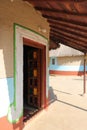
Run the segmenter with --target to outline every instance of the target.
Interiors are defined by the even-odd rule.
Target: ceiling
[[[55,48],[59,47],[59,43],[61,43],[68,46],[78,50],[85,53],[87,52],[87,0],[23,0],[32,4],[35,9],[41,12],[43,17],[46,18],[49,24],[50,28],[50,49],[57,49]]]

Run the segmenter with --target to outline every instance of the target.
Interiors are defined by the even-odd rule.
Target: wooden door
[[[40,81],[41,77],[41,71],[40,73],[41,67],[41,50],[36,48],[32,48],[28,49],[27,55],[27,59],[28,67],[27,65],[28,69],[28,96],[27,94],[28,98],[27,96],[28,102],[28,104],[31,106],[38,108],[40,108],[41,98],[41,92],[40,94],[41,90],[41,82],[40,84],[41,80]]]

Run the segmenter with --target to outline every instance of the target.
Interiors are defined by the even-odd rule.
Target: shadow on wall
[[[49,90],[49,97],[48,95],[49,100],[49,104],[50,104],[57,100],[57,96],[55,95],[52,87],[50,85]]]

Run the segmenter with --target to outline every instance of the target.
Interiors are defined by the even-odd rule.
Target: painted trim
[[[14,101],[14,88],[13,79],[14,81],[13,77],[9,77],[7,78],[0,78],[0,105],[1,103],[0,110],[0,118],[2,118],[2,117],[7,115],[8,111],[8,108],[10,104]]]
[[[11,123],[7,121],[7,117],[5,116],[1,118],[0,119],[0,126],[1,130],[22,130],[23,128],[23,122],[22,124],[23,117],[21,118],[20,119],[17,123],[13,124],[11,124]]]
[[[34,47],[40,49],[44,49],[44,46],[46,45],[40,44],[42,43],[36,42],[34,41],[23,37],[23,44],[25,45]]]
[[[9,116],[8,117],[9,122],[14,124],[18,122],[19,121],[22,116],[23,118],[23,109],[19,116],[16,120],[12,120],[12,118],[13,117]],[[9,108],[11,108],[13,104],[10,104],[8,111],[8,113],[11,113],[11,109]],[[15,109],[16,111],[16,108]]]
[[[66,65],[67,66],[63,65],[58,65],[60,66],[56,65],[50,65],[49,69],[51,70],[58,71],[84,71],[84,66],[82,65],[78,66],[74,66],[70,65],[72,66]],[[86,69],[87,71],[87,67],[86,65]]]
[[[25,29],[30,31],[44,38],[48,41],[48,38],[47,38],[39,33],[29,28],[19,24],[15,23],[14,22],[14,26],[18,26]]]
[[[47,87],[46,82],[46,78],[45,79],[44,77],[44,83],[43,81],[45,88],[44,86],[44,108],[48,107],[47,106],[47,97],[48,99],[46,92],[47,88],[46,87]],[[45,62],[44,61],[44,66],[45,68],[42,70],[45,70],[43,73],[44,73],[44,76],[46,77],[46,51],[46,46],[43,51],[45,51],[43,53],[43,57],[45,58],[43,58]]]
[[[13,41],[14,47],[14,100],[13,104],[16,111],[16,27],[14,23],[13,28],[13,33],[14,31],[13,36],[13,37],[14,43]]]
[[[13,63],[14,61],[14,99],[13,103],[10,104],[8,109],[8,115],[7,113],[8,118],[7,116],[9,122],[12,123],[16,123],[23,115],[23,109],[22,111],[18,118],[16,120],[12,120],[11,115],[9,113],[11,113],[11,107],[14,106],[14,110],[16,111],[16,24],[13,24],[13,45],[14,49],[13,47],[14,50],[13,55],[14,59]]]
[[[47,102],[46,104],[46,97],[47,99],[46,94],[46,89],[47,91],[46,86],[46,45],[40,44],[40,42],[36,42],[29,39],[23,38],[23,44],[29,46],[34,47],[41,50],[41,54],[42,58],[41,63],[41,72],[42,70],[41,78],[42,82],[40,83],[41,85],[40,84],[41,89],[40,91],[41,95],[40,93],[41,102],[40,100],[41,107],[40,105],[41,109],[44,108],[46,108],[47,104],[46,106]]]
[[[84,71],[60,71],[54,70],[50,70],[49,72],[50,74],[59,75],[65,75],[70,76],[71,75],[75,75],[79,76],[84,75]],[[87,70],[86,73],[87,75]]]
[[[23,115],[23,109],[21,113],[20,111],[20,114],[17,119],[13,120],[12,121],[11,112],[11,108],[14,107],[15,112],[16,110],[16,105],[17,107],[16,100],[16,86],[17,88],[16,83],[16,74],[17,76],[16,69],[17,71],[16,63],[17,65],[16,60],[17,60],[16,57],[16,50],[17,52],[16,47],[16,28],[17,26],[22,28],[23,29],[28,30],[32,32],[33,32],[39,36],[40,36],[45,39],[46,39],[47,44],[48,43],[48,39],[42,35],[28,28],[23,26],[16,23],[14,23],[13,28],[13,33],[14,31],[13,35],[13,39],[14,41],[13,42],[14,46],[13,44],[14,48],[14,99],[13,103],[12,103],[9,105],[7,117],[9,122],[12,123],[16,123],[19,119],[20,121],[20,119]],[[23,37],[22,36],[22,38],[23,38]],[[47,51],[46,50],[46,52],[47,52]],[[46,62],[47,62],[47,61],[46,60]]]

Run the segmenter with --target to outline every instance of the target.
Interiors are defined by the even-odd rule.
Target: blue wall
[[[71,66],[67,65],[58,65],[58,58],[54,57],[53,57],[51,58],[50,59],[49,70],[53,70],[62,71],[78,71],[76,72],[80,71],[84,71],[84,65],[77,66],[69,65]],[[55,59],[55,64],[53,66],[52,62],[52,59]],[[86,72],[87,70],[87,65],[86,67]],[[67,64],[68,64],[68,63],[67,62]]]
[[[10,104],[14,101],[14,89],[13,78],[1,78],[0,81],[0,117],[6,116],[8,112],[8,108]]]

